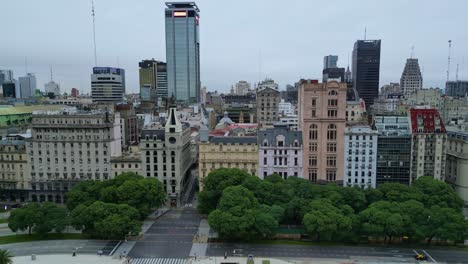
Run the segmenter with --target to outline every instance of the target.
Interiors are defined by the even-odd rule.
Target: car
[[[233,256],[237,257],[241,257],[244,255],[242,254],[243,250],[241,249],[234,249],[233,252]]]
[[[422,254],[416,254],[415,257],[416,260],[427,260],[427,256],[426,256]]]

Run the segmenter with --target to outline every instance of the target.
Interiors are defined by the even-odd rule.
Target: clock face
[[[174,144],[176,143],[176,138],[174,137],[170,137],[169,139],[169,143]]]

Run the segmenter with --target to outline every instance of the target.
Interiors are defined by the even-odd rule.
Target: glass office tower
[[[166,2],[165,19],[166,41],[167,77],[168,91],[168,97],[174,96],[178,102],[191,103],[199,102],[200,96],[200,68],[199,45],[199,10],[197,6],[194,2]]]
[[[374,99],[378,97],[379,88],[380,66],[380,56],[381,40],[357,40],[354,45],[352,66],[353,84],[354,88],[358,91],[359,97],[364,99],[367,109],[373,104]]]

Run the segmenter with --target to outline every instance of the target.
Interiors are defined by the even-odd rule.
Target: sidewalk
[[[208,240],[210,229],[210,228],[206,219],[202,219],[200,222],[199,226],[198,231],[193,240],[194,243],[193,243],[189,256],[194,257],[205,257],[208,246]]]

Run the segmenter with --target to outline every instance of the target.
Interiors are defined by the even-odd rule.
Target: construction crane
[[[449,81],[450,73],[450,68],[451,54],[451,50],[452,40],[448,40],[449,49],[448,50],[448,60],[447,75],[447,82]]]

